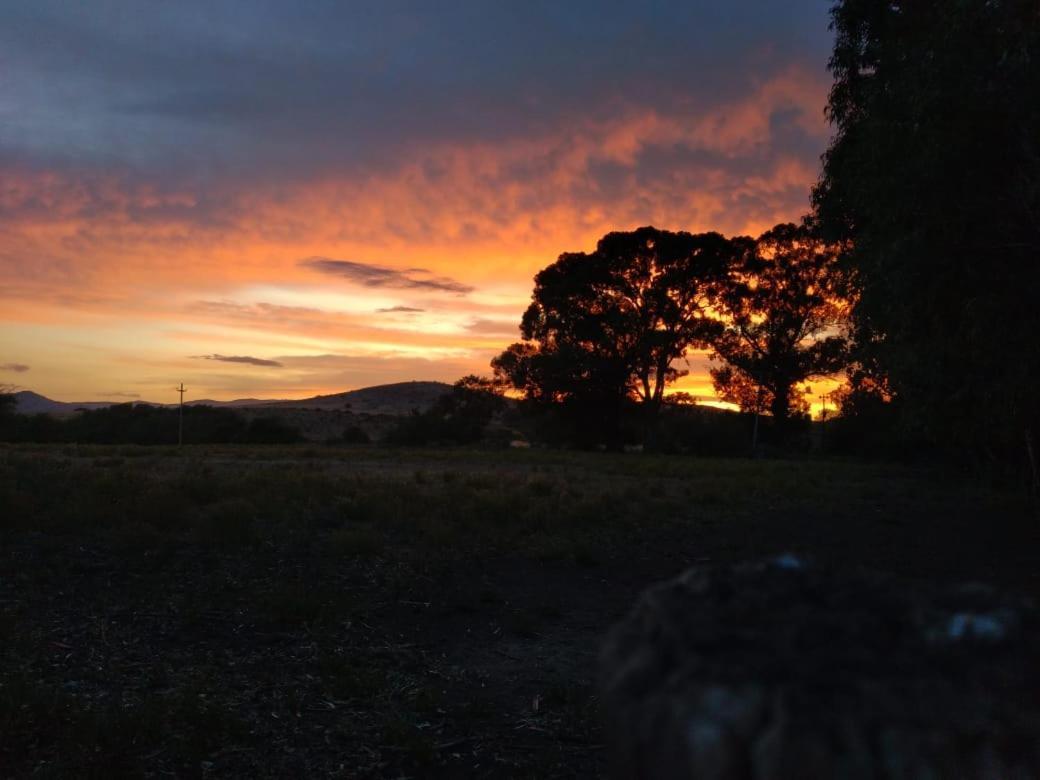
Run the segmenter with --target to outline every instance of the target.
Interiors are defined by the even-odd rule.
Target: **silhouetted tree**
[[[14,388],[8,385],[4,385],[0,384],[0,418],[14,414],[16,407],[16,398],[14,392]]]
[[[707,456],[724,456],[747,455],[748,428],[746,418],[738,413],[698,404],[692,396],[682,392],[668,394],[662,407],[658,431],[652,443],[652,449],[660,452],[697,454]]]
[[[737,405],[742,412],[758,414],[771,409],[774,399],[772,392],[754,380],[751,376],[729,364],[712,367],[710,371],[716,393],[720,400]],[[807,415],[810,409],[804,393],[795,388],[790,397],[790,414]]]
[[[0,437],[10,441],[102,443],[109,444],[172,444],[177,442],[178,410],[142,404],[125,403],[99,409],[83,410],[72,416],[59,418],[48,414],[17,415],[5,426],[0,426]],[[186,406],[185,411],[185,443],[290,443],[302,440],[299,432],[279,419],[261,416],[250,420],[235,410],[205,406]]]
[[[768,408],[774,418],[777,431],[782,434],[790,414],[804,409],[804,401],[795,392],[796,386],[808,380],[838,372],[845,366],[846,340],[838,333],[844,310],[836,265],[839,254],[836,248],[821,241],[806,225],[780,224],[756,239],[754,251],[745,255],[742,265],[735,267],[722,304],[726,328],[713,342],[713,358],[725,364],[710,370],[719,396],[738,404],[747,412]]]
[[[456,381],[452,387],[453,395],[483,396],[486,401],[497,408],[501,406],[503,396],[508,387],[508,383],[502,377],[496,376],[489,377],[473,374],[469,374]]]
[[[499,379],[470,374],[454,382],[451,392],[444,395],[435,403],[433,408],[440,413],[459,419],[470,421],[482,430],[493,417],[505,407],[504,393],[507,386]]]
[[[1035,0],[839,0],[832,10],[835,45],[829,68],[835,77],[827,110],[836,131],[814,199],[818,219],[831,237],[852,242],[847,264],[859,294],[853,312],[858,393],[884,388],[904,411],[904,424],[941,443],[973,443],[985,451],[1032,443],[1040,424],[1040,338],[1040,308],[1036,301],[1040,278],[1040,9]]]
[[[468,444],[480,441],[488,425],[497,413],[503,409],[506,403],[503,394],[505,388],[502,380],[474,375],[467,375],[454,383],[450,392],[444,394],[430,408],[423,412],[416,411],[399,421],[387,436],[387,442],[395,444],[420,445],[442,443]]]
[[[629,232],[614,232],[602,238],[593,253],[564,253],[557,261],[537,274],[532,302],[522,318],[521,331],[525,341],[513,345],[492,362],[497,375],[533,400],[579,404],[584,410],[594,409],[601,420],[617,419],[626,403],[635,399],[651,417],[661,407],[665,386],[683,373],[673,365],[692,347],[705,345],[719,329],[719,323],[710,316],[710,308],[721,293],[729,266],[748,247],[744,241],[731,241],[716,233],[692,235],[645,227]]]
[[[547,362],[536,343],[516,342],[490,361],[495,381],[523,392],[528,400],[537,402],[559,400],[563,393],[554,389],[550,381],[552,372],[543,377],[540,370]]]
[[[697,398],[693,395],[684,391],[676,391],[665,396],[664,403],[670,406],[679,407],[692,407],[697,405]]]
[[[16,404],[16,398],[14,394],[14,388],[8,385],[0,385],[0,438],[5,439],[11,438],[11,432],[14,427]]]

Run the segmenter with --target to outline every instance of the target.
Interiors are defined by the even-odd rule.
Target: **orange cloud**
[[[802,214],[827,135],[821,111],[827,86],[821,76],[792,67],[758,83],[752,91],[703,113],[680,101],[666,111],[619,101],[609,118],[575,118],[529,137],[467,143],[445,140],[416,145],[396,163],[374,171],[331,170],[318,176],[276,181],[77,168],[14,166],[0,172],[0,337],[11,360],[32,365],[36,389],[61,395],[70,384],[95,393],[117,381],[147,397],[189,370],[203,393],[217,397],[308,389],[331,391],[400,375],[397,365],[418,372],[414,378],[450,378],[467,371],[486,371],[488,358],[508,343],[529,294],[532,275],[563,251],[589,249],[604,232],[647,224],[674,229],[752,233]],[[204,361],[185,362],[190,355],[264,355],[295,377],[288,383],[258,373],[206,374]],[[339,355],[340,362],[306,363],[307,354]]]

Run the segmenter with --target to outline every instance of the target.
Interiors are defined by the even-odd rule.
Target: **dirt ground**
[[[977,486],[961,476],[899,466],[803,461],[762,462],[547,452],[397,451],[380,448],[207,448],[182,452],[152,448],[10,447],[0,449],[0,774],[6,776],[96,776],[587,777],[603,774],[605,760],[597,713],[596,662],[602,636],[647,586],[699,562],[728,562],[793,552],[836,567],[863,566],[899,573],[908,581],[982,580],[1032,595],[1040,594],[1040,519],[1025,498]]]

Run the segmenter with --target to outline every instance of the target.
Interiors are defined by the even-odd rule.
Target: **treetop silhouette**
[[[711,311],[724,293],[731,266],[751,245],[747,239],[728,239],[717,233],[690,234],[645,227],[629,232],[612,232],[600,240],[594,253],[566,253],[536,275],[532,301],[522,318],[521,331],[525,341],[511,346],[493,362],[496,373],[533,400],[563,402],[579,400],[615,410],[627,400],[635,400],[652,416],[661,406],[666,385],[685,373],[674,365],[693,347],[706,347],[722,327]]]
[[[966,445],[989,461],[1032,447],[1040,426],[1040,406],[1035,389],[1040,381],[1040,308],[1036,304],[1040,275],[1040,6],[1033,0],[892,0],[841,0],[831,9],[835,43],[829,66],[834,78],[827,111],[835,136],[824,158],[824,171],[813,195],[816,219],[831,237],[852,242],[846,261],[859,295],[851,316],[855,339],[852,408],[878,406],[856,400],[858,394],[888,395],[903,412],[901,430],[908,439],[923,438],[960,452]]]
[[[839,373],[846,363],[847,343],[841,331],[847,308],[841,293],[841,278],[837,271],[839,247],[823,242],[807,225],[781,224],[761,235],[754,243],[755,251],[742,256],[742,262],[733,268],[721,302],[726,324],[713,341],[713,359],[724,361],[724,365],[710,370],[717,391],[722,399],[739,404],[745,411],[768,409],[782,430],[792,412],[807,411],[805,402],[794,390],[805,381]]]
[[[520,323],[524,341],[514,344],[491,362],[497,378],[519,390],[532,402],[580,405],[604,430],[615,424],[626,404],[638,404],[647,422],[659,413],[667,385],[687,372],[677,366],[691,349],[709,349],[728,365],[715,371],[716,384],[731,395],[751,385],[756,395],[768,394],[770,410],[782,423],[792,410],[792,386],[807,379],[840,370],[845,344],[835,330],[843,310],[837,298],[836,248],[823,243],[807,226],[779,225],[756,240],[746,237],[727,238],[716,232],[695,234],[647,228],[607,234],[592,253],[566,253],[536,275],[532,301]]]

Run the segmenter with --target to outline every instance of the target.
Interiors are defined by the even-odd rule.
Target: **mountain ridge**
[[[206,405],[230,408],[252,408],[341,410],[373,414],[407,414],[413,409],[424,410],[451,389],[451,384],[436,381],[415,380],[406,382],[392,383],[300,399],[257,399],[251,398],[217,401],[210,399],[185,400],[186,407]],[[167,407],[175,407],[176,403],[157,403],[144,400],[64,402],[54,400],[30,390],[14,392],[16,412],[23,414],[73,414],[82,409],[97,409],[128,403]]]

